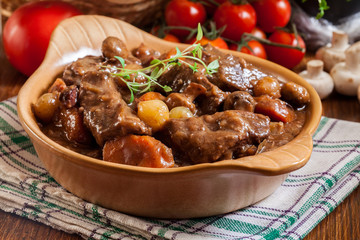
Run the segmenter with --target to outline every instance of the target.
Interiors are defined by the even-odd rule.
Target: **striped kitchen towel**
[[[346,197],[360,184],[360,124],[327,118],[323,118],[314,136],[314,149],[311,159],[305,167],[291,173],[282,185],[278,188],[274,194],[254,205],[228,214],[204,218],[180,220],[167,220],[135,217],[100,207],[78,198],[62,188],[48,173],[38,158],[30,141],[20,124],[16,110],[16,98],[0,103],[0,209],[43,223],[70,233],[76,233],[87,239],[267,239],[301,239],[308,233]]]

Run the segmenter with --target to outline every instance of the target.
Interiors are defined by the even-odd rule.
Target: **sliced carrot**
[[[110,141],[106,142],[103,149],[103,160],[111,162],[132,165],[137,166],[159,168],[168,168],[174,166],[174,161],[171,149],[166,146],[162,143],[154,138],[150,136],[127,135],[129,136],[120,137]]]
[[[295,114],[293,109],[291,108],[284,102],[279,99],[274,99],[266,95],[264,95],[256,99],[257,102],[255,108],[255,112],[258,113],[268,116],[273,121],[280,121],[285,123],[293,121],[295,118]]]
[[[75,142],[83,144],[89,144],[93,143],[94,140],[90,132],[86,127],[83,121],[83,114],[76,108],[62,108],[60,112],[60,116],[59,117],[65,134],[68,140],[72,142]]]

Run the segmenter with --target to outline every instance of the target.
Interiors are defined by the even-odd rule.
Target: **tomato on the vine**
[[[258,38],[265,39],[267,38],[265,32],[259,28],[257,27],[256,27],[249,33]]]
[[[212,40],[208,38],[204,37],[202,37],[198,42],[199,43],[203,46],[209,43],[213,46],[222,49],[229,49],[228,45],[227,44],[223,39],[219,37],[217,38]],[[196,42],[196,38],[194,38],[189,41],[189,44],[192,44]]]
[[[11,64],[21,72],[28,76],[30,76],[38,67],[44,59],[50,39],[51,34],[60,21],[66,18],[81,14],[81,12],[73,6],[65,2],[49,1],[40,1],[38,2],[32,2],[24,5],[15,10],[5,24],[3,31],[3,42],[5,53]]]
[[[171,34],[166,34],[163,39],[171,42],[180,43],[180,40],[175,36]]]
[[[257,23],[260,28],[266,32],[271,32],[275,31],[276,27],[285,27],[288,23],[290,19],[291,13],[291,6],[288,0],[258,0],[251,3],[254,8],[258,17]]]
[[[165,12],[165,20],[168,26],[173,27],[181,27],[196,28],[198,25],[198,23],[203,24],[206,19],[206,12],[204,6],[200,3],[195,2],[188,0],[171,0],[166,7]],[[170,32],[179,37],[184,37],[188,35],[190,31],[178,29],[172,29]]]
[[[305,51],[301,51],[296,49],[281,47],[280,46],[266,45],[265,48],[267,53],[268,59],[272,61],[290,69],[294,67],[301,62],[305,54]],[[274,43],[284,44],[285,45],[289,45],[293,47],[298,46],[305,50],[305,44],[303,39],[299,35],[295,36],[295,34],[286,32],[282,30],[277,30],[269,36],[268,40]]]
[[[239,41],[245,32],[250,33],[254,28],[256,24],[257,19],[256,12],[250,4],[239,4],[239,5],[231,3],[230,1],[226,1],[226,2],[220,5],[215,12],[214,16],[214,20],[218,29],[226,25],[226,27],[222,35],[224,37],[234,41]]]
[[[247,43],[248,45],[248,47],[244,46],[239,50],[241,52],[255,56],[265,59],[267,58],[267,53],[266,55],[265,47],[259,42],[255,40],[251,40]],[[237,44],[231,44],[229,47],[229,49],[236,51],[238,51],[238,46]],[[251,50],[249,49],[250,47],[251,49]]]

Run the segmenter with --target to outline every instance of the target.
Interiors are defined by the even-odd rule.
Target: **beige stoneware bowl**
[[[39,157],[43,162],[46,168],[59,184],[74,194],[90,202],[125,213],[141,216],[163,218],[183,218],[202,217],[226,213],[248,206],[261,200],[273,193],[281,185],[288,173],[305,165],[309,159],[312,151],[312,136],[318,125],[321,115],[321,102],[316,92],[307,82],[291,71],[268,61],[248,55],[232,52],[232,54],[245,58],[249,62],[274,75],[285,81],[293,81],[307,88],[311,96],[311,103],[309,107],[305,125],[300,134],[291,142],[275,150],[257,155],[234,160],[229,160],[170,169],[157,169],[125,165],[106,162],[88,157],[72,151],[56,143],[43,134],[36,121],[31,108],[41,94],[45,92],[66,64],[88,54],[100,54],[100,47],[103,40],[108,36],[117,36],[125,42],[130,50],[143,43],[162,52],[174,48],[176,44],[159,39],[132,26],[119,20],[95,15],[73,17],[64,21],[54,31],[45,60],[35,73],[30,77],[21,90],[18,97],[18,113],[22,124],[32,141]],[[187,46],[178,44],[180,48]]]

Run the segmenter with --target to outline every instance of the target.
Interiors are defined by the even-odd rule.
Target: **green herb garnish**
[[[163,60],[155,59],[151,62],[149,66],[145,68],[135,70],[127,69],[125,67],[125,60],[118,56],[114,57],[121,63],[121,67],[117,68],[112,67],[108,66],[103,67],[114,69],[118,72],[112,74],[119,77],[120,80],[126,84],[131,94],[130,103],[134,102],[134,95],[137,94],[147,92],[152,90],[154,86],[159,86],[166,92],[172,91],[171,87],[162,85],[157,82],[158,78],[169,68],[174,65],[178,65],[185,64],[189,66],[193,71],[193,72],[197,72],[199,68],[199,64],[203,65],[206,70],[206,73],[210,75],[217,72],[219,65],[218,60],[215,60],[208,65],[201,59],[203,47],[198,43],[203,36],[201,25],[199,23],[198,27],[197,38],[196,36],[197,41],[182,51],[176,47],[176,53],[173,57]],[[135,76],[140,76],[144,77],[147,81],[143,83],[139,83],[134,81],[128,81],[131,79],[130,75],[135,74]],[[194,60],[193,65],[183,59],[190,59]]]

